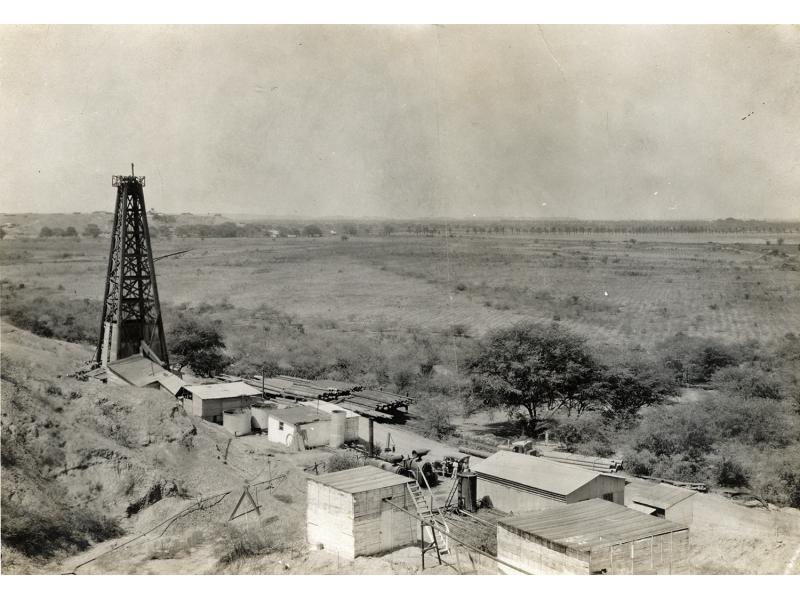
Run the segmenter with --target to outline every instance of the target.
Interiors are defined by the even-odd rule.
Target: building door
[[[393,508],[385,503],[381,502],[382,506],[380,518],[380,551],[382,552],[391,550],[394,546],[393,531],[395,517]]]

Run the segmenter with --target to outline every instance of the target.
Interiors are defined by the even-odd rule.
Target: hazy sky
[[[461,26],[5,27],[0,30],[0,210],[52,212],[111,210],[114,198],[110,175],[129,172],[130,161],[147,179],[147,205],[166,212],[229,212],[303,216],[428,217],[717,218],[721,216],[800,219],[800,27],[542,26]]]

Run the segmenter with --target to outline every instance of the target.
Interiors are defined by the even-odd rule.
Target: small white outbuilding
[[[311,477],[308,481],[307,508],[307,538],[312,548],[320,546],[329,551],[350,559],[360,556],[379,554],[416,543],[419,539],[421,525],[415,518],[393,506],[393,504],[412,512],[416,510],[407,485],[412,479],[372,466],[365,466]]]
[[[268,416],[268,441],[297,448],[307,448],[328,445],[330,440],[330,428],[331,416],[324,412],[302,406],[296,406],[270,412]]]

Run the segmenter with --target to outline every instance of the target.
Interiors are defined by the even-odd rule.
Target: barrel
[[[458,473],[459,481],[459,503],[460,507],[469,512],[477,512],[477,474],[473,472],[467,471]]]
[[[235,436],[247,435],[251,433],[251,414],[249,408],[237,408],[223,411],[223,427]]]
[[[346,416],[346,411],[336,409],[331,412],[330,434],[329,445],[334,448],[339,448],[344,444],[345,440]]]

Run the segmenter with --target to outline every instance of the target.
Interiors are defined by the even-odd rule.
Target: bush
[[[696,457],[711,451],[714,440],[712,429],[712,419],[706,413],[695,406],[678,405],[672,406],[658,407],[647,412],[633,435],[633,449],[638,450],[647,450],[657,457],[677,455],[683,453]]]
[[[755,489],[761,497],[770,502],[781,505],[787,505],[796,508],[800,508],[800,454],[798,446],[794,446],[792,452],[770,455],[767,460],[753,476]]]
[[[450,420],[451,416],[451,410],[446,398],[441,397],[435,398],[420,400],[417,405],[422,416],[422,423],[425,433],[439,439],[443,439],[449,436],[455,429]]]
[[[679,334],[659,345],[659,351],[663,362],[674,374],[676,380],[685,383],[694,384],[708,382],[717,370],[729,366],[735,365],[741,361],[741,353],[740,349],[713,339],[689,337],[683,334]]]
[[[756,366],[731,366],[717,370],[711,379],[712,385],[725,392],[736,395],[744,399],[757,398],[767,398],[779,401],[783,396],[781,383],[774,374],[768,373]]]
[[[3,502],[2,543],[30,557],[50,558],[58,551],[82,551],[89,547],[91,542],[99,542],[124,534],[117,521],[84,508],[65,508],[58,512],[53,511],[45,512],[35,506],[23,506],[7,497]]]
[[[326,464],[326,472],[333,472],[347,470],[361,466],[363,466],[360,462],[358,456],[350,453],[342,454],[337,453],[329,457]]]
[[[698,412],[704,413],[706,422],[710,424],[713,441],[719,443],[731,440],[736,440],[748,445],[779,448],[785,446],[792,440],[793,428],[785,407],[780,403],[759,398],[747,399],[733,397],[726,399],[710,398],[698,404]]]
[[[723,486],[738,487],[747,486],[749,479],[749,474],[746,468],[736,459],[729,457],[722,457],[715,466],[714,471],[714,476],[717,483]]]

